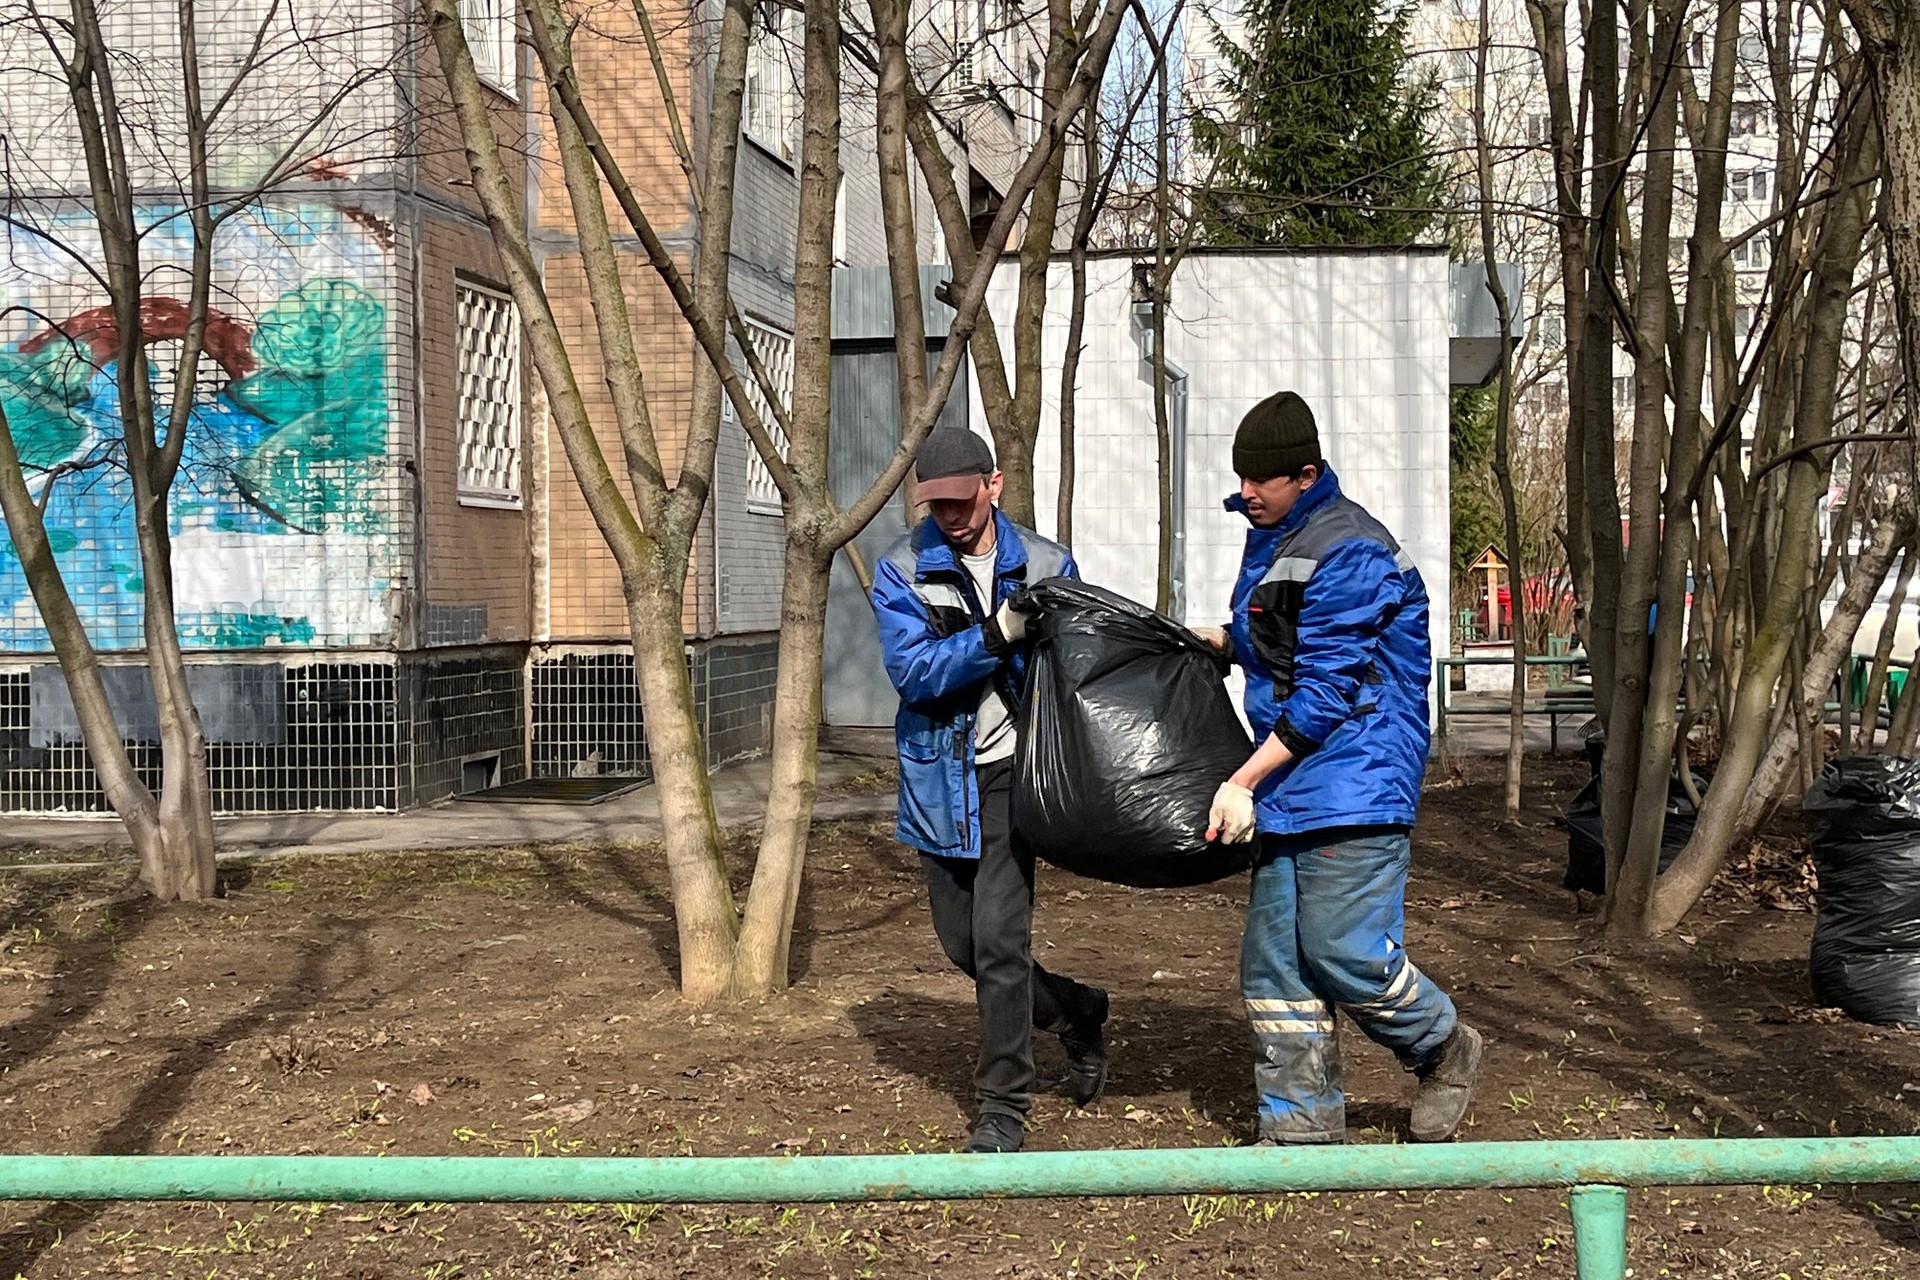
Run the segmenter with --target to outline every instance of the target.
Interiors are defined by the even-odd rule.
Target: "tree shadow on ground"
[[[1112,1065],[1105,1097],[1108,1104],[1122,1104],[1171,1091],[1187,1093],[1191,1109],[1229,1126],[1251,1127],[1252,1105],[1244,1023],[1221,1010],[1151,998],[1117,998],[1108,1030]],[[923,994],[894,987],[850,1007],[848,1014],[880,1064],[903,1075],[919,1079],[952,1100],[964,1114],[975,1109],[974,1071],[978,1044],[977,1011],[971,1002]],[[1044,1031],[1035,1031],[1036,1093],[1064,1094],[1065,1058],[1056,1036]]]
[[[331,915],[315,924],[315,935],[306,940],[297,969],[275,987],[274,996],[245,1006],[210,1030],[170,1037],[162,1058],[148,1066],[145,1080],[118,1119],[90,1144],[93,1155],[145,1153],[183,1111],[196,1078],[222,1061],[221,1057],[233,1043],[262,1029],[275,1016],[304,1011],[325,993],[360,989],[378,965],[367,949],[362,920]],[[121,910],[114,919],[125,926],[78,939],[62,948],[61,977],[33,1012],[0,1032],[0,1073],[44,1050],[50,1042],[96,1007],[119,948],[172,912],[203,910],[201,906],[160,908],[149,901]],[[45,1252],[99,1217],[112,1202],[59,1202],[0,1225],[0,1275],[25,1275]],[[345,956],[347,968],[332,978],[327,975]]]

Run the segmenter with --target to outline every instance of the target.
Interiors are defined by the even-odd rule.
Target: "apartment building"
[[[212,134],[210,171],[225,220],[214,242],[214,312],[172,513],[177,613],[207,734],[216,806],[225,811],[401,808],[528,777],[647,772],[619,581],[551,431],[427,43],[388,6],[353,0],[325,6],[241,6],[200,15],[200,67],[225,109]],[[0,393],[64,571],[102,658],[124,737],[150,777],[159,766],[154,704],[144,666],[141,587],[112,365],[116,336],[93,265],[102,259],[79,136],[47,49],[24,21],[0,28],[11,222],[0,234]],[[685,628],[700,710],[716,760],[764,743],[775,653],[781,526],[777,494],[736,426],[724,434],[712,504],[690,575]],[[108,46],[134,52],[120,64],[148,286],[142,312],[158,366],[186,313],[178,8],[126,0],[103,7]],[[790,368],[797,106],[783,10],[769,6],[754,44],[734,246],[733,290],[770,369]],[[15,556],[0,556],[0,810],[103,809],[64,683]],[[579,250],[510,4],[475,0],[465,12],[470,42],[527,205],[558,315],[591,393],[600,390]],[[629,6],[599,6],[578,45],[610,137],[675,252],[689,258],[700,231]],[[665,453],[684,442],[695,346],[639,252],[622,250]],[[698,12],[658,22],[673,90],[701,148],[713,26]]]

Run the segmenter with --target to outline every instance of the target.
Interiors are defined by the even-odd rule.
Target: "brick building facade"
[[[263,65],[217,138],[210,168],[236,210],[215,240],[216,325],[173,504],[178,614],[207,735],[216,806],[224,811],[405,808],[518,778],[648,770],[619,578],[551,431],[428,45],[394,23],[392,6],[353,0],[301,18],[302,58]],[[70,109],[36,64],[47,59],[16,24],[0,35],[7,135],[22,140],[9,193],[18,211],[0,268],[0,393],[67,577],[109,671],[108,685],[137,764],[157,772],[159,747],[142,655],[141,598],[125,472],[116,470],[118,418],[109,339],[96,320],[105,296],[90,273],[100,254]],[[724,431],[712,503],[691,568],[685,623],[699,708],[715,760],[763,746],[772,691],[781,518],[737,425]],[[104,809],[44,630],[11,550],[0,559],[0,810]],[[516,156],[550,291],[583,386],[602,396],[591,312],[545,116],[528,102],[528,52],[514,40],[512,11],[473,5],[468,30],[507,154]],[[614,87],[599,115],[670,247],[689,262],[699,233],[642,48],[618,25],[632,8],[608,4],[577,51],[589,82]],[[791,339],[793,159],[764,90],[741,155],[733,270],[734,296],[772,352]],[[161,316],[187,253],[166,73],[173,6],[135,0],[108,11],[108,41],[149,50],[153,155],[134,158],[153,316]],[[693,339],[638,249],[622,251],[655,421],[670,462],[684,443],[695,356]],[[700,154],[708,60],[701,22],[662,23],[664,51]],[[229,12],[204,33],[201,65],[235,65],[253,33]],[[297,145],[317,157],[257,201],[237,198]],[[301,140],[302,108],[333,105],[325,131]],[[610,413],[590,402],[612,455],[619,456]]]

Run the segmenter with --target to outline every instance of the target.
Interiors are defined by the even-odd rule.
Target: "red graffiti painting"
[[[101,365],[118,358],[121,339],[119,325],[111,307],[103,306],[83,311],[23,342],[20,349],[31,355],[59,338],[85,344]],[[209,307],[204,342],[206,352],[235,380],[253,372],[256,362],[251,351],[251,327]],[[139,314],[141,330],[148,340],[176,340],[186,337],[189,318],[188,307],[173,298],[149,297],[141,299]]]

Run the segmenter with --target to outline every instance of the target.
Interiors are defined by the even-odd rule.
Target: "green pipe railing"
[[[773,1203],[1278,1193],[1299,1191],[1568,1187],[1579,1280],[1622,1280],[1626,1270],[1627,1187],[1804,1183],[1854,1184],[1920,1181],[1920,1137],[1559,1141],[1279,1148],[1267,1147],[1039,1152],[1014,1155],[909,1155],[730,1157],[107,1156],[0,1155],[0,1200],[132,1200],[332,1202],[560,1202]]]

